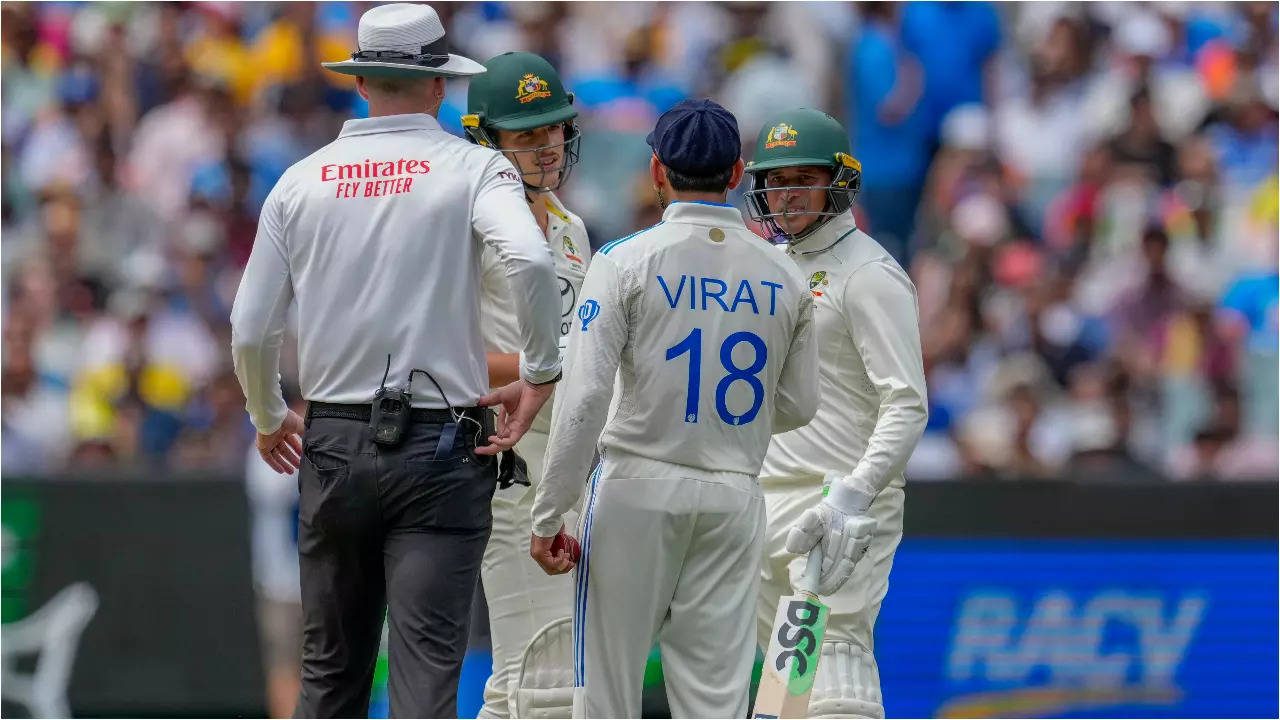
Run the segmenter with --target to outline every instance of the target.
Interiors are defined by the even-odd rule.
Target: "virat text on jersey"
[[[767,286],[768,304],[768,315],[774,316],[776,308],[776,292],[782,288],[782,284],[762,280],[758,282],[760,290],[756,291],[752,289],[751,281],[745,279],[738,283],[731,299],[726,301],[731,284],[717,278],[680,275],[678,281],[669,280],[659,273],[656,278],[672,310],[682,305],[682,299],[687,291],[688,309],[705,311],[709,309],[709,300],[726,312],[736,312],[740,305],[748,306],[754,314],[761,314]],[[756,299],[759,292],[759,305]]]

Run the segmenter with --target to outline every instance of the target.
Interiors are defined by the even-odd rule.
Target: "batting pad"
[[[572,718],[573,686],[573,652],[572,619],[566,617],[549,623],[536,633],[524,651],[519,668],[515,699],[516,717],[533,719]]]
[[[877,664],[873,656],[852,643],[836,641],[824,641],[821,648],[821,658],[817,670],[808,710],[810,718],[884,718]]]

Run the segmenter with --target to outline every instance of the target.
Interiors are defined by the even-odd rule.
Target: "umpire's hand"
[[[302,446],[300,437],[304,430],[304,420],[296,413],[290,410],[279,429],[268,435],[258,433],[256,439],[256,447],[263,460],[276,472],[284,474],[292,474],[300,465]]]
[[[534,418],[553,392],[555,383],[532,385],[520,379],[494,391],[478,400],[480,406],[499,406],[497,429],[496,434],[489,436],[490,445],[476,448],[476,454],[495,455],[514,446],[530,427]]]

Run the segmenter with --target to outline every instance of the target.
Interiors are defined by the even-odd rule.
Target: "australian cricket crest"
[[[528,73],[521,78],[517,85],[516,98],[520,103],[527,103],[537,99],[550,97],[551,93],[547,82],[535,74]]]
[[[562,239],[563,252],[568,259],[582,266],[583,261],[579,254],[575,243],[571,240],[569,236],[565,235]]]
[[[796,145],[796,139],[798,132],[796,129],[784,122],[772,127],[769,133],[767,142],[765,144],[765,149],[771,149],[775,147],[791,147]]]
[[[829,285],[828,275],[828,271],[815,271],[809,278],[809,286],[811,291],[814,296],[820,297],[824,294],[825,290]]]

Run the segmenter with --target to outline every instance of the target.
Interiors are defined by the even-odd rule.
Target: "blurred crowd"
[[[931,422],[907,472],[914,480],[991,474],[1010,477],[1271,477],[1277,473],[1277,14],[1275,3],[438,3],[454,51],[480,60],[516,48],[542,53],[560,68],[582,114],[582,161],[561,197],[586,220],[595,246],[654,222],[660,211],[647,180],[645,135],[660,112],[686,96],[714,96],[738,115],[748,155],[764,114],[801,104],[827,109],[846,123],[865,174],[856,212],[861,225],[899,258],[918,284]],[[3,471],[6,475],[114,467],[242,472],[252,433],[230,364],[228,315],[264,197],[285,168],[334,138],[344,119],[368,112],[349,79],[318,67],[351,52],[362,3],[49,3],[4,3],[2,87]],[[440,121],[458,133],[467,88],[452,83]],[[297,402],[294,348],[286,345],[283,372],[287,396]]]

